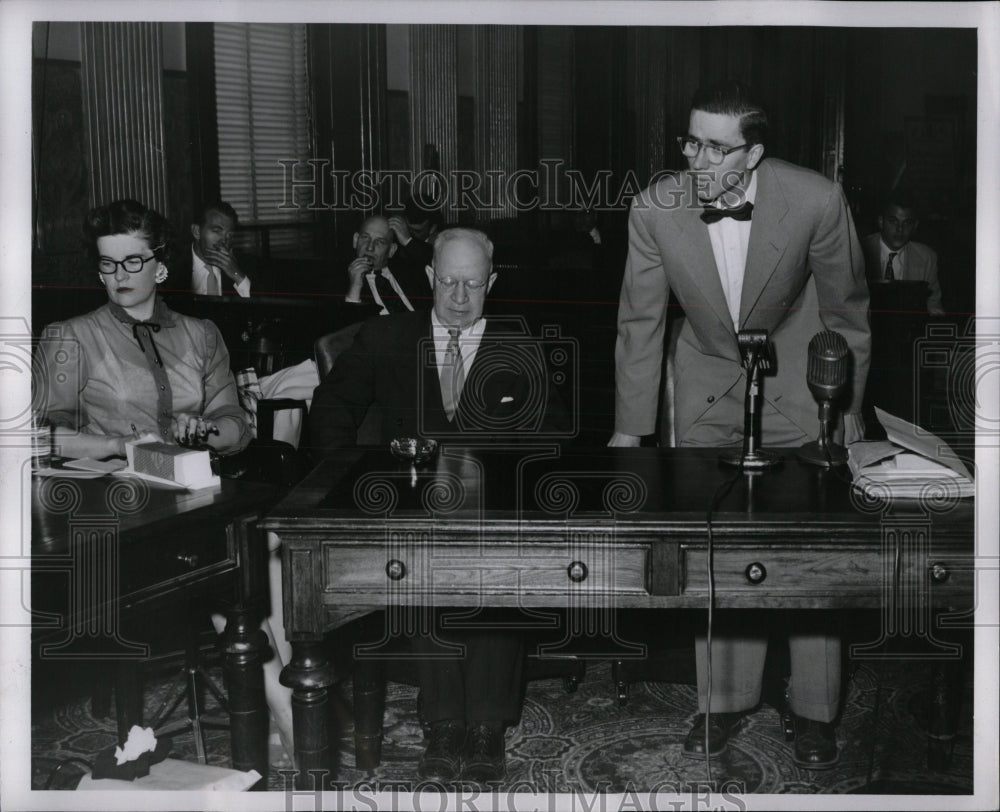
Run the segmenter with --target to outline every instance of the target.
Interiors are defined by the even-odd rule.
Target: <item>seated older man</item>
[[[484,301],[497,276],[492,270],[492,244],[484,234],[467,228],[442,231],[435,242],[432,266],[425,268],[435,301],[432,312],[406,312],[369,320],[361,328],[353,345],[339,357],[332,370],[316,389],[311,414],[311,435],[320,453],[355,444],[356,432],[372,403],[382,410],[381,432],[384,443],[399,435],[428,436],[444,441],[481,443],[493,439],[526,442],[538,435],[538,415],[523,415],[525,403],[548,384],[511,369],[505,345],[511,335],[496,318],[483,318]],[[523,650],[521,636],[501,627],[491,628],[485,612],[476,631],[443,628],[439,612],[433,610],[419,627],[430,631],[410,638],[414,649],[426,655],[418,664],[422,716],[428,739],[418,770],[423,779],[446,782],[461,778],[481,783],[500,779],[505,772],[504,732],[519,717]],[[564,431],[571,421],[556,391],[548,387],[541,418],[543,431]],[[462,398],[466,379],[475,387],[476,398]],[[434,343],[433,361],[421,351],[428,341]],[[455,643],[465,652],[455,656]]]

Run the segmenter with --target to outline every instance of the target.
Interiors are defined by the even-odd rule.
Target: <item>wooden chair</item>
[[[351,345],[363,322],[358,322],[318,338],[314,344],[314,356],[320,381],[324,379],[332,369],[338,356]],[[358,431],[356,441],[358,445],[378,445],[381,441],[381,408],[376,404],[370,407]]]

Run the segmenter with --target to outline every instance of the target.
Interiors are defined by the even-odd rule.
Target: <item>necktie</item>
[[[219,282],[216,277],[214,270],[210,266],[207,270],[207,279],[206,294],[212,296],[217,296],[221,295],[221,291]]]
[[[461,354],[459,340],[460,332],[459,328],[449,328],[449,340],[446,350],[443,369],[441,370],[440,379],[443,404],[448,421],[452,421],[457,410],[465,380],[464,366]]]
[[[752,215],[753,203],[746,202],[740,206],[728,209],[711,206],[706,206],[700,216],[703,222],[710,224],[720,221],[721,219],[729,217],[738,221],[749,221]]]
[[[406,310],[413,311],[413,307],[389,269],[385,268],[380,273],[372,272],[368,273],[366,277],[374,302],[380,309],[380,315],[386,315],[390,313],[402,312]]]
[[[893,260],[897,255],[898,252],[891,252],[888,257],[884,272],[885,281],[891,282],[895,280],[895,277],[893,269]]]

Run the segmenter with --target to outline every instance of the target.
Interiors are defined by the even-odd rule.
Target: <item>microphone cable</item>
[[[721,483],[715,492],[707,510],[706,519],[707,541],[708,609],[706,636],[707,649],[706,654],[706,701],[704,743],[707,778],[710,787],[713,783],[709,742],[712,689],[712,633],[715,596],[714,581],[714,536],[712,524],[713,516],[722,500],[726,497],[744,472],[744,461],[749,449],[749,433],[744,431],[743,448],[740,463],[733,475]],[[744,404],[748,400],[753,380],[760,357],[760,348],[753,348],[747,371]]]

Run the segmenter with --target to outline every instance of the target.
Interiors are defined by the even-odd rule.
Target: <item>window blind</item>
[[[271,253],[277,256],[312,253],[314,242],[312,229],[295,228],[294,223],[312,222],[312,214],[303,207],[286,207],[285,172],[281,161],[308,161],[312,153],[306,26],[301,24],[263,24],[215,23],[214,30],[216,98],[221,196],[235,208],[242,224],[268,226]]]

